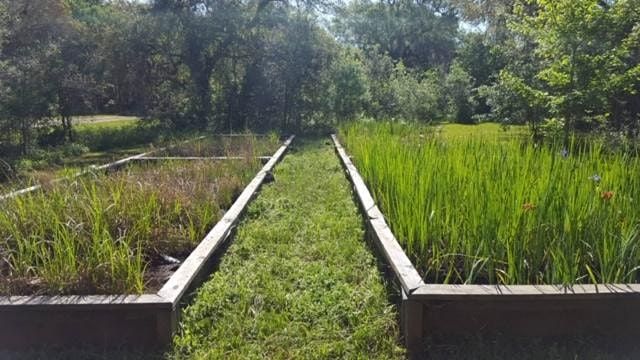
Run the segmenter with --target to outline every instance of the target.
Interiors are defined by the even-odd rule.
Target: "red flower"
[[[610,200],[614,197],[615,193],[612,191],[606,191],[601,193],[601,199],[605,201],[609,201]]]

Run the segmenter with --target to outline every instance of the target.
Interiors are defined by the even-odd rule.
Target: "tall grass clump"
[[[499,141],[477,137],[449,139],[431,135],[425,127],[394,124],[371,124],[355,123],[341,128],[341,137],[386,216],[394,232],[427,281],[441,283],[542,284],[611,283],[637,283],[640,261],[640,160],[637,156],[607,151],[596,142],[563,148],[551,145],[537,146],[517,140]]]
[[[282,144],[277,134],[273,133],[263,136],[258,136],[254,134],[247,133],[245,134],[237,134],[240,136],[230,136],[220,135],[180,144],[161,152],[161,155],[168,156],[186,156],[205,157],[228,156],[238,156],[247,157],[268,156],[272,155],[278,148]]]
[[[109,175],[99,174],[78,178],[70,183],[60,183],[43,190],[0,202],[0,295],[37,294],[111,294],[144,292],[157,259],[169,256],[181,259],[192,250],[214,224],[258,168],[259,163],[255,161],[233,161],[229,162],[171,162],[133,166]]]

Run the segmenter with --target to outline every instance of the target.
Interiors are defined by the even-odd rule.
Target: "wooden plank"
[[[411,300],[404,290],[401,290],[402,299],[400,307],[401,332],[405,345],[409,352],[410,358],[413,358],[412,354],[419,354],[423,343],[423,333],[424,329],[423,318],[423,304],[418,301]]]
[[[146,156],[140,157],[134,160],[147,161],[171,161],[190,160],[194,161],[203,160],[201,161],[212,160],[216,161],[218,160],[222,161],[227,160],[244,160],[248,159],[248,158],[240,156],[230,156],[208,157],[195,157],[191,156],[187,157],[159,157]],[[271,156],[258,156],[250,159],[266,160],[271,160]]]
[[[369,220],[383,251],[384,256],[396,275],[399,279],[405,291],[410,294],[424,284],[422,278],[419,274],[391,231],[383,217],[371,218]],[[376,205],[373,209],[377,209]]]
[[[144,294],[140,295],[77,295],[55,296],[6,296],[0,297],[0,312],[7,310],[14,310],[20,308],[45,309],[49,308],[72,307],[82,307],[88,309],[91,307],[109,308],[127,306],[140,306],[165,308],[172,304],[158,295],[154,294]]]
[[[269,161],[257,174],[222,218],[206,236],[161,289],[157,294],[170,301],[176,306],[182,297],[195,279],[199,277],[205,265],[212,256],[215,251],[224,243],[237,221],[261,186],[267,173],[271,171],[284,155],[287,149],[295,137],[291,136],[276,152]]]
[[[83,344],[88,344],[104,347],[118,347],[127,344],[138,347],[157,347],[169,344],[175,327],[173,304],[155,294],[104,296],[93,295],[85,296],[30,296],[0,297],[0,349],[22,350],[50,346],[77,346]]]
[[[389,228],[382,213],[376,205],[364,181],[355,166],[350,159],[345,150],[340,144],[336,135],[331,135],[337,152],[353,186],[357,196],[360,201],[360,206],[367,218],[373,230],[375,239],[377,244],[401,285],[404,291],[409,295],[416,289],[424,284],[421,277]]]
[[[368,189],[364,181],[357,170],[357,169],[350,159],[345,150],[339,142],[336,135],[331,135],[332,139],[339,156],[353,186],[361,206],[365,212],[365,213],[375,206],[375,202]]]
[[[526,298],[540,300],[562,297],[567,299],[588,298],[592,299],[619,296],[640,296],[640,284],[609,284],[587,285],[575,285],[568,287],[553,285],[461,285],[426,284],[412,292],[411,296],[417,299],[436,300],[452,300],[464,298],[470,299],[474,298],[486,300],[490,298],[494,301],[511,301],[515,298],[522,299]]]
[[[634,337],[640,330],[640,284],[576,285],[569,287],[550,285],[517,285],[511,286],[483,285],[448,285],[426,284],[408,296],[414,301],[422,305],[423,331],[424,336],[451,336],[475,334],[481,332],[485,334],[503,334],[509,336],[533,336],[537,337],[586,335],[601,338],[613,338]]]
[[[446,300],[430,298],[421,298],[411,295],[414,300],[422,304],[423,330],[424,336],[466,336],[473,334],[512,336],[521,337],[594,336],[599,339],[609,338],[618,341],[624,337],[631,338],[635,343],[640,332],[640,298],[636,293],[608,294],[604,297],[600,294],[583,294],[573,295],[563,294],[551,297],[544,295],[522,296],[509,296],[502,295],[478,297],[473,295],[462,295]]]
[[[81,307],[58,307],[54,309],[28,308],[20,307],[16,309],[0,311],[0,349],[7,350],[30,350],[42,348],[46,350],[50,347],[76,347],[85,345],[96,346],[102,349],[111,348],[121,348],[125,346],[154,349],[163,348],[171,343],[173,310],[170,304],[163,308],[158,308],[142,306],[129,306],[114,308],[95,307],[89,305]]]

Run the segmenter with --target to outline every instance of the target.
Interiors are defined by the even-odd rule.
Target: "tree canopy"
[[[546,128],[556,126],[566,135],[573,131],[599,131],[619,133],[626,137],[638,137],[640,105],[640,0],[508,0],[490,1],[464,0],[356,0],[352,1],[310,0],[288,1],[266,0],[156,0],[148,2],[89,0],[53,0],[42,2],[23,0],[0,0],[0,148],[7,153],[28,153],[41,137],[59,128],[62,142],[74,142],[72,116],[97,113],[133,114],[161,122],[165,128],[228,131],[280,129],[295,130],[366,116],[378,119],[402,119],[408,121],[453,121],[471,123],[481,121],[528,124],[537,137],[543,136]]]

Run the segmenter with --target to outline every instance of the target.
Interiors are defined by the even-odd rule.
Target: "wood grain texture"
[[[246,157],[238,156],[230,156],[208,157],[195,157],[191,156],[187,157],[161,157],[146,156],[140,157],[134,160],[149,161],[162,161],[189,160],[193,161],[204,160],[220,161],[229,160],[246,160]],[[271,156],[258,156],[251,159],[267,160],[267,161],[271,159]]]
[[[498,301],[512,301],[516,299],[537,299],[537,300],[562,298],[569,299],[588,298],[588,299],[636,296],[640,298],[640,284],[596,284],[574,285],[569,287],[553,285],[460,285],[425,284],[412,293],[414,298],[448,300],[457,299],[461,297]]]

